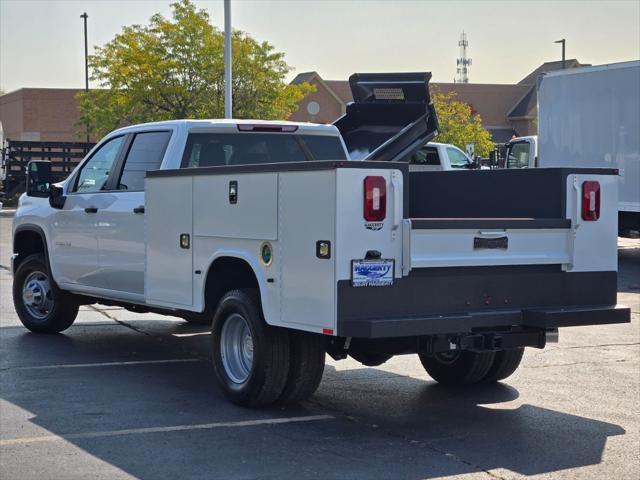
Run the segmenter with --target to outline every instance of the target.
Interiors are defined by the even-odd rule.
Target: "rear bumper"
[[[630,322],[630,308],[622,305],[593,306],[568,308],[537,308],[518,311],[511,310],[478,312],[452,315],[440,315],[424,317],[389,318],[365,320],[361,319],[343,321],[338,334],[342,336],[361,338],[386,338],[448,334],[463,334],[492,329],[530,328],[549,329],[562,327],[625,323]]]
[[[541,329],[569,326],[629,322],[630,318],[629,308],[617,306],[617,271],[566,272],[558,265],[521,265],[514,266],[449,267],[413,269],[408,276],[396,279],[393,285],[384,287],[354,287],[346,280],[339,281],[337,291],[337,332],[339,336],[378,338],[463,333],[475,332],[479,329],[507,329],[511,327]]]

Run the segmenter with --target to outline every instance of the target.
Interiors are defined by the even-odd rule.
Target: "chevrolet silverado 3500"
[[[616,232],[617,178],[615,170],[570,168],[488,171],[410,171],[406,160],[435,136],[438,124],[428,90],[429,74],[361,74],[350,77],[354,101],[334,125],[236,120],[184,120],[129,126],[105,136],[62,184],[51,185],[46,161],[29,164],[27,192],[21,199],[14,221],[13,296],[16,310],[25,327],[35,332],[56,333],[71,326],[81,304],[99,303],[212,323],[212,361],[218,382],[228,398],[238,404],[252,406],[301,401],[314,393],[322,376],[326,353],[339,360],[349,355],[367,366],[379,365],[395,355],[417,353],[427,372],[438,382],[468,385],[503,380],[517,369],[525,347],[542,348],[557,335],[557,327],[629,322],[629,308],[616,305],[617,275]]]

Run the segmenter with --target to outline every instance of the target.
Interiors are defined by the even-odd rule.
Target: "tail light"
[[[364,180],[364,220],[372,222],[379,222],[384,220],[386,216],[386,181],[384,177],[378,176],[367,176]]]
[[[582,185],[582,219],[586,221],[594,221],[599,219],[600,213],[600,184],[596,181],[585,181]]]

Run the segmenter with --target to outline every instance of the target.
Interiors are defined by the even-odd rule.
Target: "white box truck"
[[[335,126],[242,120],[180,120],[126,127],[108,134],[62,184],[51,185],[49,163],[37,161],[29,163],[27,193],[21,197],[13,228],[13,301],[22,323],[33,332],[53,333],[72,325],[81,304],[119,305],[136,312],[149,311],[212,324],[212,363],[220,386],[231,402],[252,406],[300,401],[313,393],[321,380],[326,353],[339,360],[349,355],[366,365],[378,365],[395,355],[417,353],[427,372],[439,382],[469,385],[503,380],[517,369],[525,346],[540,348],[557,337],[557,327],[629,322],[630,309],[616,304],[617,285],[616,222],[617,178],[613,169],[560,168],[512,171],[411,171],[408,164],[396,160],[409,157],[433,137],[438,126],[428,90],[429,74],[375,75],[352,75],[353,102]]]
[[[619,226],[621,233],[640,229],[640,61],[556,71],[543,74],[538,78],[538,136],[515,138],[508,143],[506,163],[507,168],[540,167],[591,167],[613,168],[619,170]]]

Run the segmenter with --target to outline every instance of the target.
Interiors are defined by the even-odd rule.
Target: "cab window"
[[[529,154],[530,148],[529,143],[525,142],[519,142],[510,145],[507,161],[507,168],[527,168],[529,165]]]
[[[439,157],[438,152],[436,147],[423,147],[411,156],[410,160],[410,164],[422,165],[435,166],[440,166],[441,164]]]
[[[467,156],[463,152],[459,150],[454,148],[448,147],[447,152],[450,162],[452,168],[454,169],[469,168],[470,162]]]
[[[124,140],[124,136],[120,136],[111,139],[102,145],[82,167],[78,176],[73,192],[80,193],[94,193],[102,191],[107,188],[107,183],[113,170],[114,164]]]
[[[144,181],[145,173],[150,170],[156,170],[160,168],[171,134],[169,131],[160,131],[158,132],[144,132],[135,134],[127,155],[117,188],[118,190],[139,191],[144,190]]]
[[[335,136],[307,135],[296,135],[277,133],[259,133],[247,132],[230,134],[224,133],[193,133],[189,135],[182,162],[181,168],[186,168],[220,166],[290,162],[300,162],[310,160],[346,160],[346,155],[339,138]]]

